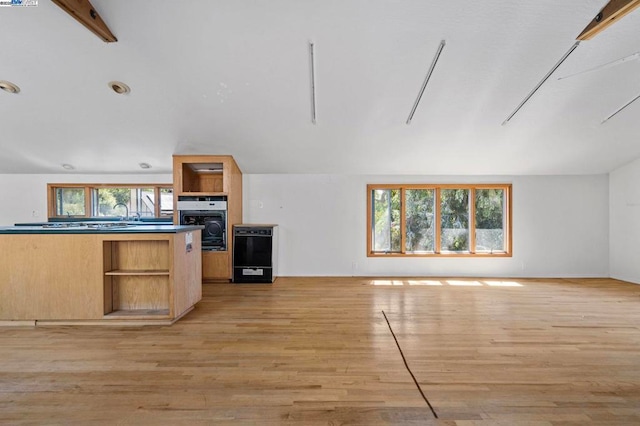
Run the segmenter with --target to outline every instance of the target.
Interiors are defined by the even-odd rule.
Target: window
[[[85,188],[54,188],[53,195],[54,195],[55,211],[55,216],[85,216],[86,212],[85,205]]]
[[[506,206],[504,189],[497,188],[495,189],[479,189],[475,191],[475,232],[476,252],[481,253],[485,253],[502,252],[506,251],[505,238],[505,212]]]
[[[408,253],[427,253],[435,251],[435,189],[406,189],[405,225],[406,227],[405,250]]]
[[[480,185],[399,185],[368,185],[368,227],[367,250],[369,256],[389,255],[407,256],[511,256],[510,208],[511,188],[510,184]]]
[[[133,185],[111,184],[48,184],[49,202],[49,217],[111,217],[118,216],[141,217],[171,217],[173,213],[173,190],[171,185]]]
[[[399,190],[391,190],[381,189],[373,191],[374,195],[373,204],[374,217],[373,244],[375,251],[382,252],[400,252],[401,243],[400,228],[400,207]]]

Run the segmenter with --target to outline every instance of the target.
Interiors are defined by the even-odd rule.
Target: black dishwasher
[[[277,229],[276,225],[235,225],[233,229],[233,283],[271,283],[276,279],[277,249]]]

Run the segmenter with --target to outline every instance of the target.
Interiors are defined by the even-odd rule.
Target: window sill
[[[366,257],[381,258],[386,258],[390,257],[395,258],[426,258],[430,257],[447,258],[489,258],[512,257],[511,253],[504,252],[496,253],[466,253],[458,252],[436,253],[393,253],[373,252],[369,252]]]

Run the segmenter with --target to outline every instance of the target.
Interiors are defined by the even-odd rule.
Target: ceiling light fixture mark
[[[425,79],[423,83],[406,122],[407,125],[411,124],[411,122],[419,104],[429,81],[437,63],[442,52],[446,44],[446,40],[442,40],[439,45],[436,53],[428,71]]]
[[[220,103],[223,103],[230,97],[228,96],[234,92],[229,88],[227,84],[223,82],[219,83],[220,87],[217,91],[217,95],[219,99]]]
[[[0,80],[0,89],[4,91],[9,93],[16,94],[20,92],[20,88],[16,85],[15,84],[8,81]]]
[[[126,94],[130,93],[131,90],[129,86],[122,82],[118,81],[112,81],[108,83],[108,85],[115,93],[123,95]]]
[[[640,94],[620,108],[612,114],[606,118],[600,123],[603,124],[604,124],[619,113],[629,106],[637,100],[640,99]]]
[[[312,124],[316,125],[316,116],[317,112],[316,103],[316,93],[315,70],[315,60],[314,43],[309,41],[310,72],[311,106],[311,118]]]
[[[635,60],[640,59],[640,51],[620,59],[607,63],[598,66],[593,68],[569,75],[563,77],[559,77],[558,80],[561,80],[580,75],[599,70],[604,69],[627,62]]]
[[[507,118],[502,124],[502,126],[506,125],[517,113],[525,104],[549,78],[562,64],[579,45],[581,41],[577,41],[572,46],[563,56],[551,69],[544,77],[524,99],[516,108]]]

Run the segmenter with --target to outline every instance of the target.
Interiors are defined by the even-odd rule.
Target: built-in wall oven
[[[217,251],[223,251],[227,250],[227,201],[225,196],[207,196],[203,197],[193,196],[179,196],[177,204],[180,225],[199,225],[204,226],[202,233],[202,250]]]

